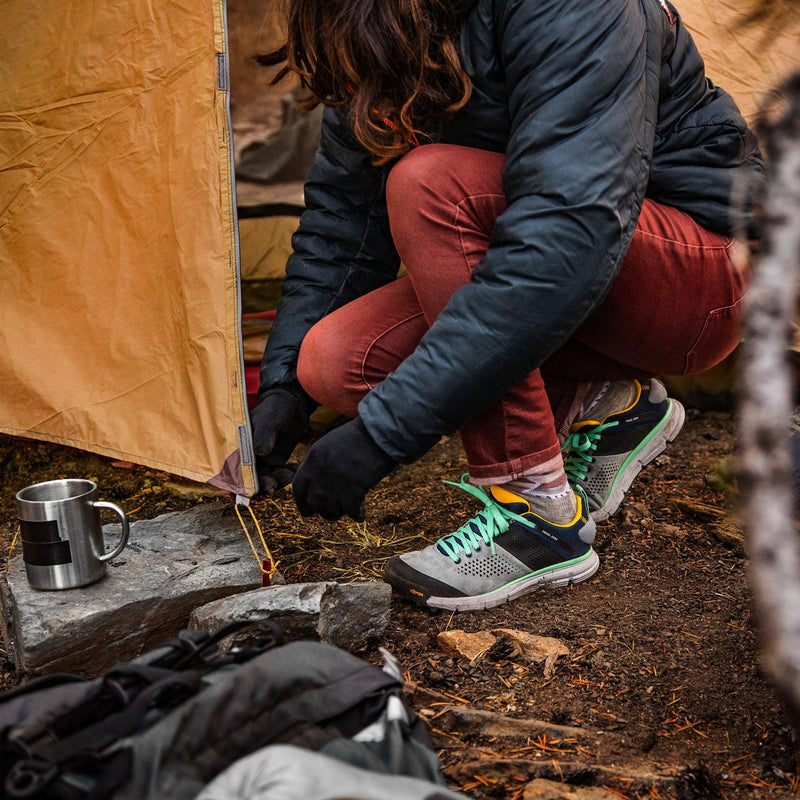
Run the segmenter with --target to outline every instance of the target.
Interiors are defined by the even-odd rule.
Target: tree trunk
[[[764,203],[765,246],[757,262],[755,279],[749,294],[743,353],[740,405],[741,449],[740,469],[743,518],[749,542],[751,579],[762,638],[765,665],[787,702],[794,727],[800,734],[800,540],[796,531],[794,499],[790,483],[789,424],[795,388],[787,350],[797,309],[797,286],[800,269],[800,74],[784,85],[780,116],[767,129],[764,143],[770,160],[771,176]]]

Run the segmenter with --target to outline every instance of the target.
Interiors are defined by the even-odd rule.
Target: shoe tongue
[[[531,511],[530,503],[523,497],[505,489],[501,486],[497,485],[493,485],[489,487],[488,493],[492,499],[505,508],[519,515],[527,513]]]

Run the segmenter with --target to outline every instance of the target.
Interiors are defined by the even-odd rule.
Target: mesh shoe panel
[[[598,504],[594,501],[598,498],[604,500],[619,470],[628,454],[623,454],[615,457],[604,459],[596,458],[583,484],[590,500],[590,508],[594,509]]]
[[[519,567],[505,553],[498,551],[491,555],[483,555],[479,550],[477,556],[464,557],[457,566],[457,571],[466,576],[486,578],[500,578],[504,582],[519,577]]]

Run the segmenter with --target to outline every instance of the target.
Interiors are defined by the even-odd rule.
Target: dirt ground
[[[730,413],[689,411],[685,430],[665,454],[639,476],[617,517],[599,527],[597,544],[602,566],[593,579],[566,590],[543,590],[491,611],[453,615],[431,612],[395,600],[385,639],[361,654],[377,662],[377,645],[385,645],[400,661],[412,686],[411,703],[427,718],[449,782],[475,799],[520,800],[526,782],[536,777],[607,787],[612,796],[660,798],[789,798],[797,791],[796,745],[778,697],[762,671],[740,533],[731,510],[736,498],[731,477],[736,430]],[[417,548],[456,528],[477,510],[476,501],[442,481],[459,479],[466,465],[458,437],[450,437],[417,463],[388,478],[369,496],[366,523],[305,521],[296,513],[288,490],[255,501],[254,507],[287,581],[376,579],[390,555]],[[43,443],[0,437],[0,552],[4,561],[15,528],[14,491],[30,483],[59,476],[96,479],[105,498],[119,503],[134,520],[221,499],[219,494],[149,469],[111,462],[90,454]],[[445,630],[490,631],[501,627],[559,639],[570,651],[555,662],[551,672],[525,662],[505,638],[471,662],[441,651],[436,637]],[[6,660],[0,677],[7,686],[23,679]],[[317,423],[312,439],[329,423]]]

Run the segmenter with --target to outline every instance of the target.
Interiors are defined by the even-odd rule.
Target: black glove
[[[265,391],[250,415],[257,474],[260,492],[269,493],[290,483],[297,468],[297,464],[286,464],[294,449],[306,433],[310,416],[316,404],[303,390],[298,382],[278,386]]]
[[[372,439],[361,420],[357,418],[331,431],[320,439],[312,446],[294,478],[292,486],[297,507],[303,516],[318,514],[329,520],[336,520],[346,514],[356,521],[364,521],[363,501],[367,491],[390,473],[398,465]]]

